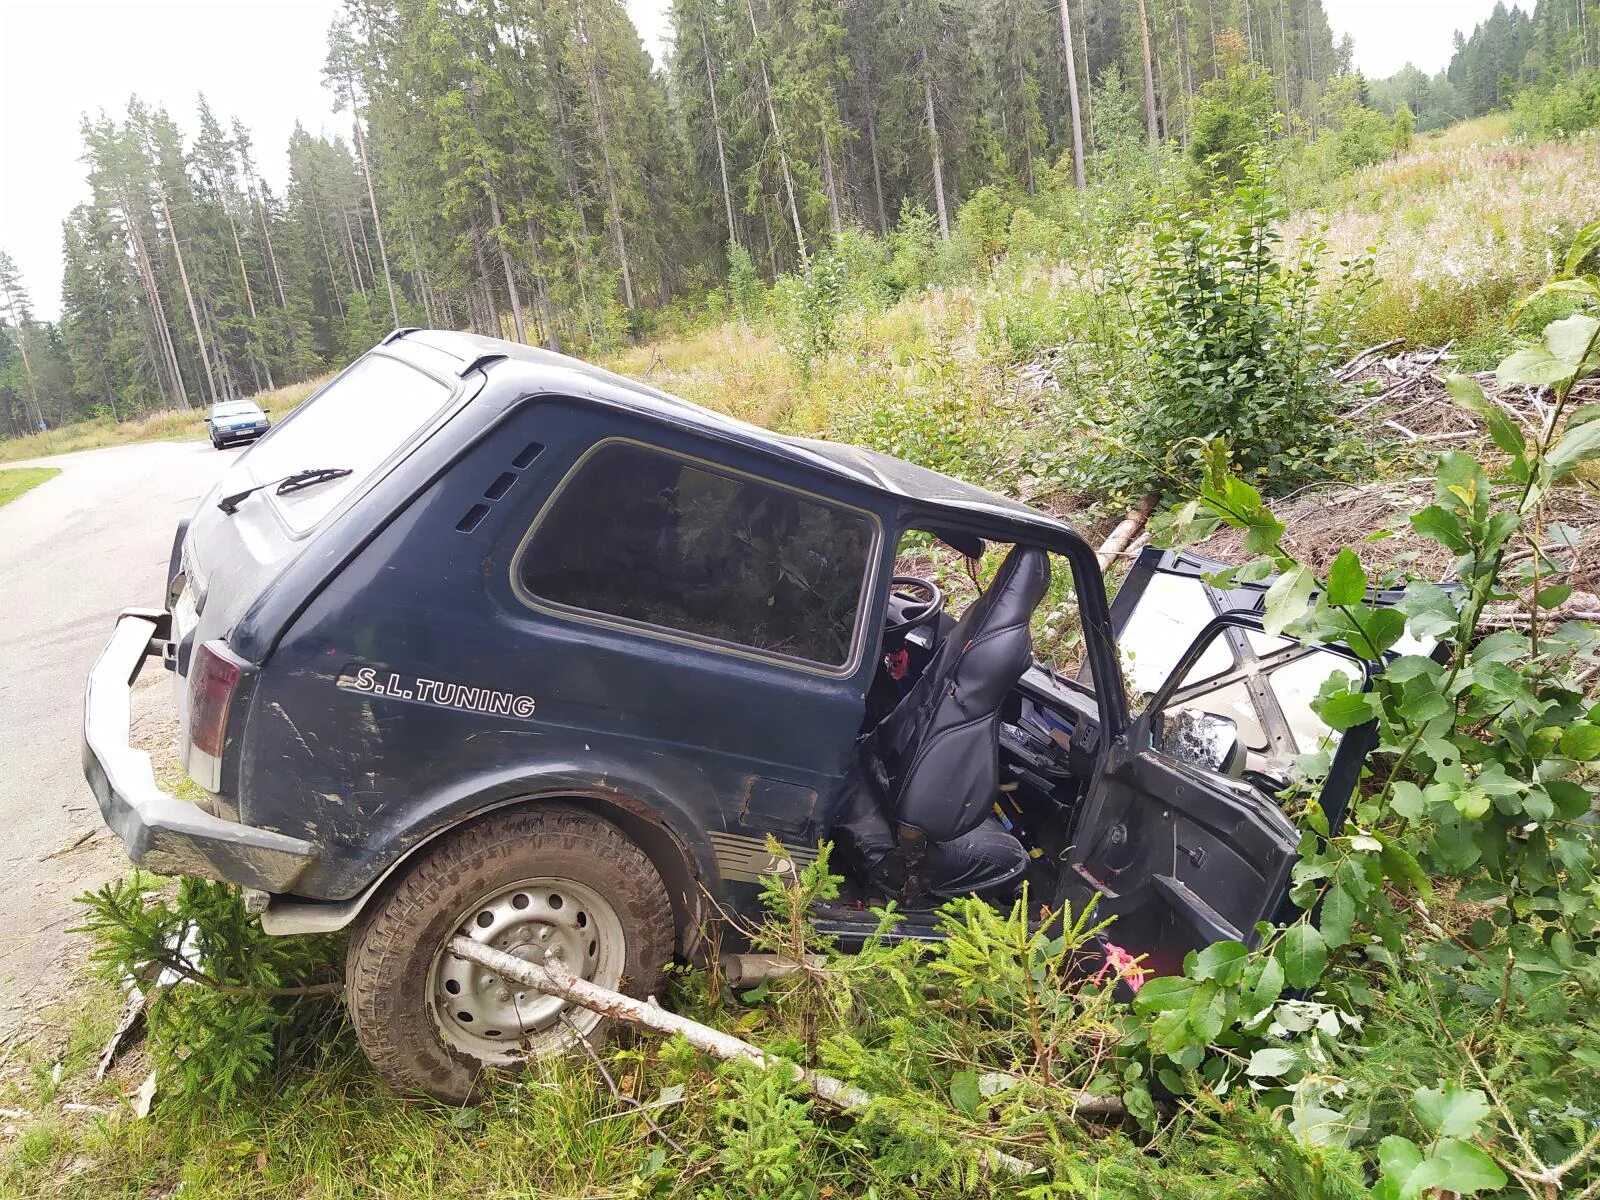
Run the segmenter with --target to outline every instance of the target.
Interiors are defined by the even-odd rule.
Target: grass
[[[21,461],[80,451],[141,442],[203,440],[205,408],[198,407],[193,409],[160,411],[121,421],[105,416],[65,425],[26,437],[0,440],[0,463]],[[280,419],[331,378],[331,374],[250,397],[258,404],[271,411],[274,420]]]
[[[21,469],[0,470],[0,508],[34,488],[42,484],[60,473],[59,468],[19,468]]]

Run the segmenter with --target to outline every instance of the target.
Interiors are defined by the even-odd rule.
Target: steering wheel
[[[895,576],[891,581],[891,595],[908,603],[909,607],[902,608],[899,619],[887,618],[884,633],[886,639],[901,640],[914,630],[936,618],[944,607],[945,597],[941,589],[930,579],[912,576]],[[903,595],[901,590],[922,594],[920,600],[914,595]]]

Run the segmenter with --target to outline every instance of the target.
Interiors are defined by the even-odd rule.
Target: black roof
[[[535,347],[468,333],[433,330],[399,329],[384,339],[389,349],[430,361],[435,370],[446,368],[461,376],[476,368],[524,374],[530,392],[552,392],[579,399],[590,399],[658,420],[670,422],[867,487],[924,508],[959,516],[997,519],[1032,532],[1047,544],[1064,538],[1082,544],[1082,539],[1070,526],[1024,504],[942,474],[872,450],[845,443],[787,436],[722,414],[574,358]]]

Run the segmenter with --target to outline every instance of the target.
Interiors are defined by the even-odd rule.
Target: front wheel
[[[346,964],[347,1001],[357,1036],[378,1073],[399,1090],[425,1093],[455,1104],[470,1101],[485,1070],[513,1068],[532,1057],[561,1053],[575,1045],[574,1029],[593,1042],[604,1034],[598,1015],[505,980],[448,952],[449,940],[459,934],[533,962],[553,954],[572,972],[597,984],[641,997],[660,990],[664,966],[672,955],[674,923],[670,898],[650,860],[617,827],[588,813],[558,805],[495,814],[440,839],[367,907],[352,934]]]

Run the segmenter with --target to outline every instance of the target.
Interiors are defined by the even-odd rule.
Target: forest
[[[1264,136],[1315,179],[1383,158],[1415,131],[1510,106],[1530,133],[1571,132],[1600,118],[1599,38],[1586,0],[1539,0],[1531,14],[1502,6],[1459,43],[1447,71],[1368,82],[1351,69],[1351,45],[1335,43],[1320,0],[871,0],[679,0],[673,5],[671,61],[658,71],[619,0],[350,0],[330,32],[324,80],[349,124],[349,136],[295,132],[287,147],[263,147],[200,99],[191,124],[133,98],[124,112],[84,114],[81,139],[91,198],[63,220],[63,310],[58,321],[39,320],[0,239],[0,433],[13,436],[90,417],[116,420],[268,390],[337,368],[398,324],[468,328],[592,356],[693,318],[729,279],[771,281],[800,271],[848,231],[881,237],[924,220],[948,243],[964,210],[1070,194],[1113,171],[1140,144],[1196,162]],[[277,194],[263,180],[262,155],[287,153],[288,186]]]

